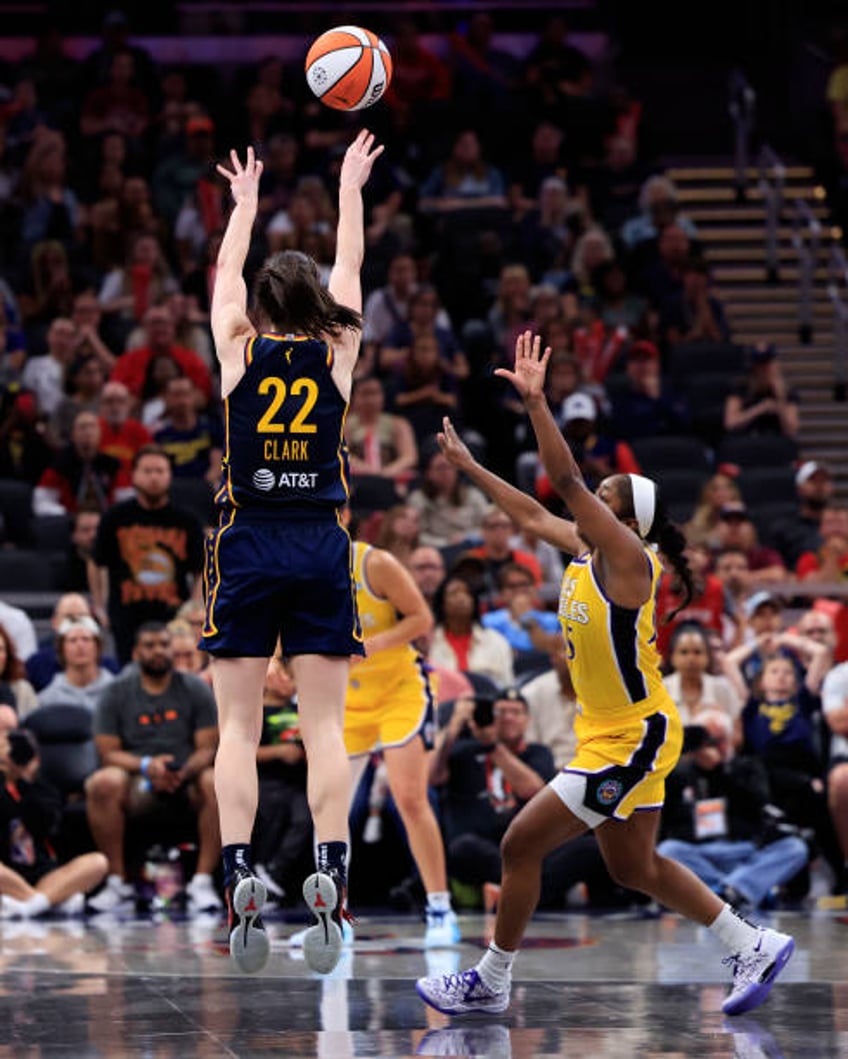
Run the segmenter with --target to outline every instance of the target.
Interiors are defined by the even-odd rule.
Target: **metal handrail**
[[[758,166],[760,174],[759,187],[764,201],[766,212],[765,243],[767,278],[770,283],[779,282],[779,225],[783,209],[784,189],[786,170],[780,158],[769,144],[764,144],[758,155]]]
[[[848,397],[848,260],[842,247],[835,241],[831,247],[830,260],[830,280],[827,291],[833,314],[834,366],[834,399],[843,403]]]
[[[735,135],[734,161],[736,196],[738,201],[744,201],[748,182],[749,139],[754,126],[756,105],[756,94],[740,69],[732,70],[729,80],[729,95],[728,110],[734,125]]]
[[[799,293],[798,304],[799,338],[802,344],[811,344],[813,337],[813,290],[815,269],[819,254],[822,226],[805,200],[796,199],[794,203],[795,212],[793,226],[792,243],[798,255],[799,267]]]

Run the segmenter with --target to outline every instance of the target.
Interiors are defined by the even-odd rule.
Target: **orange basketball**
[[[358,110],[370,106],[379,100],[389,85],[392,74],[392,60],[386,45],[374,33],[356,26],[341,26],[325,32],[315,40],[309,50],[305,65],[306,79],[311,91],[326,105],[339,110]]]

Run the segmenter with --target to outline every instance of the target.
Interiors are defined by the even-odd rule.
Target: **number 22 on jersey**
[[[319,390],[317,383],[311,378],[301,377],[294,380],[289,388],[284,380],[275,376],[269,376],[262,379],[258,387],[258,394],[262,396],[271,394],[271,400],[266,410],[257,423],[257,433],[270,433],[281,434],[288,431],[293,434],[313,434],[317,432],[317,424],[308,422],[308,417],[315,405],[318,398]],[[276,418],[289,392],[294,397],[303,396],[301,405],[288,426]]]

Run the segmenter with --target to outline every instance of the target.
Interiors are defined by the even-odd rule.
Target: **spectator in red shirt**
[[[132,494],[130,476],[123,470],[118,460],[99,451],[101,436],[100,419],[94,412],[82,411],[76,416],[71,431],[71,443],[59,453],[53,462],[43,473],[34,493],[33,506],[35,515],[74,514],[81,508],[103,512],[113,503]]]
[[[175,341],[175,325],[170,310],[164,306],[157,306],[148,310],[143,320],[148,341],[146,345],[127,352],[118,359],[112,372],[111,379],[124,383],[135,398],[140,398],[144,384],[147,366],[153,357],[159,355],[171,356],[180,369],[180,373],[189,377],[204,396],[206,403],[212,396],[212,385],[209,369],[193,350],[177,345]]]
[[[405,113],[420,106],[448,100],[451,92],[451,76],[448,67],[434,54],[421,44],[417,27],[411,19],[403,19],[398,25],[395,36],[393,54],[393,74],[391,87],[386,96],[386,100],[392,108]]]
[[[671,623],[664,620],[666,615],[673,612],[682,603],[683,593],[675,575],[666,572],[661,579],[657,600],[657,647],[661,655],[665,658],[674,630],[683,623],[697,623],[704,628],[722,634],[725,604],[724,587],[719,579],[708,571],[710,556],[706,548],[700,545],[690,545],[686,550],[685,555],[693,573],[697,592],[686,607],[678,611]]]
[[[719,551],[729,548],[738,548],[745,552],[748,558],[751,585],[755,588],[758,583],[777,580],[787,576],[787,572],[780,554],[775,549],[760,546],[756,529],[748,511],[743,502],[733,501],[722,506],[716,531]]]
[[[104,386],[100,401],[100,412],[101,434],[100,451],[119,460],[123,468],[129,472],[135,455],[143,446],[152,443],[151,434],[143,424],[130,416],[131,406],[130,392],[122,382],[110,381]]]
[[[800,580],[827,582],[838,582],[848,577],[848,510],[830,507],[823,512],[820,527],[822,542],[817,551],[807,551],[802,554],[796,566],[796,573]]]

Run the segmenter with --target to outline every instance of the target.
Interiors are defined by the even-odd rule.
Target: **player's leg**
[[[215,657],[211,663],[213,684],[218,707],[219,743],[215,761],[214,788],[217,799],[224,868],[224,880],[229,910],[230,950],[237,967],[249,974],[260,969],[267,963],[270,947],[259,915],[266,899],[265,887],[253,873],[250,857],[250,842],[258,799],[256,755],[262,729],[262,693],[269,659],[261,657],[237,658]]]
[[[319,922],[304,935],[304,955],[311,968],[325,974],[338,963],[342,945],[341,918],[345,911],[348,847],[348,818],[351,795],[351,771],[343,736],[344,705],[348,682],[349,662],[347,657],[301,654],[292,658],[291,664],[298,692],[299,726],[308,764],[307,793],[315,830],[316,870],[304,883],[304,898]]]
[[[476,966],[458,975],[435,976],[418,980],[417,990],[422,999],[447,1015],[479,1011],[497,1013],[508,1007],[511,984],[511,968],[526,927],[540,897],[542,860],[555,848],[585,832],[588,825],[567,806],[560,795],[549,786],[537,794],[518,814],[510,825],[502,843],[502,886],[497,908],[494,941]]]
[[[101,853],[88,853],[74,858],[67,863],[45,874],[36,885],[36,891],[46,896],[51,906],[58,906],[73,896],[86,894],[100,884],[107,875],[108,865],[106,857]]]
[[[765,1000],[779,972],[793,954],[794,942],[791,937],[770,929],[759,928],[745,921],[686,867],[658,853],[655,847],[660,817],[660,810],[636,811],[625,821],[609,820],[596,829],[596,836],[610,874],[619,885],[646,893],[663,905],[706,926],[729,950],[734,976],[733,989],[722,1007],[726,1014],[738,1014],[756,1007]]]

